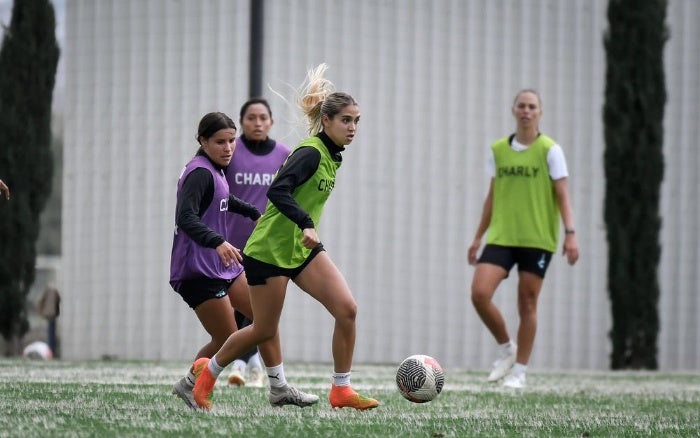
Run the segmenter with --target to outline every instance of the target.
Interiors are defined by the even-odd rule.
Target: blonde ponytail
[[[298,95],[298,104],[307,119],[308,125],[308,131],[311,136],[315,135],[322,130],[322,113],[321,109],[323,103],[329,95],[333,93],[335,88],[331,81],[323,77],[325,72],[328,68],[328,64],[322,63],[315,68],[308,70],[306,79],[300,88]]]
[[[335,92],[333,83],[322,76],[328,68],[327,64],[321,63],[315,68],[308,70],[305,81],[297,92],[297,99],[298,105],[307,119],[309,135],[314,136],[323,130],[322,119],[324,115],[329,119],[333,119],[343,108],[349,105],[358,105],[354,98],[348,94],[343,92]]]

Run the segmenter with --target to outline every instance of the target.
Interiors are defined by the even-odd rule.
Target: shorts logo
[[[221,298],[226,296],[227,294],[226,290],[221,290],[215,294],[215,298]]]
[[[546,262],[545,260],[545,256],[546,255],[542,254],[541,258],[537,263],[538,267],[543,270],[544,269],[545,269]]]

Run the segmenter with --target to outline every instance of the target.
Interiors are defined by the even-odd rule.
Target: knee
[[[481,308],[488,305],[491,300],[491,294],[487,290],[480,288],[474,287],[472,288],[471,299],[472,303],[475,308]]]
[[[226,342],[230,335],[231,335],[237,331],[235,326],[230,327],[223,327],[219,330],[218,330],[211,334],[211,342],[217,350]]]
[[[252,328],[255,340],[257,344],[263,343],[271,339],[276,335],[277,331],[277,327],[273,327],[259,326],[253,323]]]
[[[522,292],[519,297],[519,306],[520,314],[523,316],[536,314],[537,310],[537,302],[538,294],[534,292]]]
[[[357,305],[354,300],[342,306],[339,312],[336,313],[335,318],[338,321],[353,323],[355,322],[357,314]]]

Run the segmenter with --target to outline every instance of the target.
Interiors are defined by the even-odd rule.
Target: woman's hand
[[[477,261],[478,257],[478,252],[479,248],[481,245],[481,239],[479,238],[475,238],[471,245],[468,249],[467,258],[470,265],[475,265]]]
[[[579,251],[577,242],[575,234],[571,233],[572,234],[567,234],[564,241],[562,254],[566,255],[568,263],[573,266],[577,261],[579,257]]]
[[[228,242],[224,241],[224,242],[215,248],[219,256],[226,267],[233,265],[239,265],[242,261],[242,255],[240,254],[240,250],[234,247]]]
[[[304,228],[301,241],[303,246],[309,249],[313,249],[320,243],[320,239],[319,239],[315,229],[313,228]]]

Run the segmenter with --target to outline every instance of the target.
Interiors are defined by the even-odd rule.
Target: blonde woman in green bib
[[[546,271],[558,245],[561,219],[564,230],[563,253],[570,265],[575,264],[579,256],[568,186],[568,172],[562,148],[552,139],[540,133],[538,127],[542,112],[540,96],[535,90],[525,89],[517,93],[512,108],[516,123],[516,133],[495,142],[492,146],[487,171],[492,178],[474,240],[468,250],[468,263],[477,265],[472,283],[471,299],[476,311],[499,345],[499,355],[488,378],[492,382],[503,380],[503,385],[512,388],[525,387],[527,365],[533,348],[537,326],[537,304]],[[510,338],[503,315],[491,300],[498,286],[516,263],[518,267],[518,297],[519,325],[516,343]],[[487,230],[486,244],[478,259],[477,254]]]
[[[349,94],[334,91],[333,84],[323,77],[328,66],[322,64],[309,72],[300,94],[299,105],[309,124],[309,137],[294,148],[274,179],[268,191],[268,203],[264,213],[244,247],[243,263],[248,281],[254,317],[253,324],[234,333],[211,359],[198,359],[194,365],[197,377],[193,393],[198,406],[209,409],[217,375],[234,359],[259,344],[274,345],[278,354],[273,362],[265,358],[267,375],[271,386],[269,401],[274,405],[291,404],[302,406],[316,404],[318,396],[304,393],[288,386],[284,375],[278,327],[289,280],[325,307],[335,320],[332,344],[334,367],[329,401],[332,408],[348,407],[360,410],[370,409],[380,405],[377,400],[359,395],[350,385],[350,376],[355,344],[357,304],[343,276],[324,249],[316,230],[323,208],[335,185],[336,173],[342,162],[342,153],[355,137],[360,115],[359,105]]]

